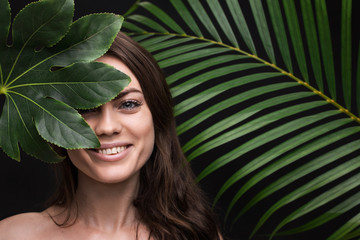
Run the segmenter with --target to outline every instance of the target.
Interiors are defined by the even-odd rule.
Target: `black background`
[[[19,213],[33,211],[39,211],[43,210],[44,201],[50,196],[55,187],[55,180],[50,165],[28,156],[22,153],[20,163],[10,159],[0,150],[0,219]],[[99,12],[111,12],[119,14],[124,14],[130,7],[134,1],[114,0],[91,1],[85,0],[75,0],[75,11],[74,20],[84,15]],[[250,221],[256,219],[256,214],[261,212],[268,207],[266,204],[259,207],[255,210],[255,215],[248,215],[249,221],[240,221],[231,231],[228,229],[224,229],[225,234],[230,239],[238,239],[250,230],[247,226],[254,226]],[[232,173],[224,171],[200,183],[210,198],[214,197],[218,189],[223,183],[223,179],[227,179]],[[9,0],[12,10],[12,17],[14,17],[19,10],[31,1],[19,0]],[[216,209],[221,219],[231,196],[225,196],[219,204]],[[170,9],[170,3],[161,5],[164,1],[156,1],[159,6],[166,11]],[[193,166],[195,173],[198,173],[203,165],[194,163]],[[316,238],[316,231],[313,231],[308,235]],[[336,8],[328,8],[329,12],[337,10]],[[305,236],[300,236],[296,239],[305,239]],[[227,151],[226,147],[224,149],[218,151]],[[353,38],[359,39],[358,35]],[[335,0],[334,2],[340,2],[340,0]],[[330,21],[335,21],[335,19],[330,19]],[[296,238],[285,238],[288,239],[294,239]],[[248,13],[244,12],[245,16]],[[354,35],[359,33],[354,32]],[[324,232],[324,229],[319,230]],[[2,108],[2,101],[0,105]]]

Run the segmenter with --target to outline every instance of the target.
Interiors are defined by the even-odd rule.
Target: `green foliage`
[[[96,107],[112,99],[128,84],[129,80],[127,76],[108,65],[93,61],[103,55],[111,45],[122,24],[123,18],[114,14],[92,14],[73,22],[74,0],[44,0],[31,3],[18,13],[12,25],[12,33],[9,37],[9,32],[11,21],[9,3],[5,0],[0,0],[0,94],[4,94],[6,98],[0,118],[0,146],[7,155],[16,160],[20,161],[20,153],[19,144],[25,152],[44,161],[52,162],[62,160],[47,143],[51,143],[67,149],[84,148],[91,148],[99,146],[98,139],[91,129],[75,109],[87,109]],[[10,38],[11,44],[7,43]]]
[[[182,145],[189,161],[194,162],[201,158],[206,159],[206,165],[198,175],[199,182],[229,166],[231,174],[222,185],[215,198],[214,205],[231,192],[233,198],[228,205],[225,220],[234,223],[248,220],[245,215],[261,204],[269,206],[256,221],[248,237],[255,237],[268,222],[274,227],[267,233],[270,239],[277,235],[291,235],[317,228],[347,214],[351,216],[336,227],[329,230],[329,239],[348,239],[360,236],[360,220],[356,208],[359,204],[359,169],[360,136],[359,99],[360,60],[359,39],[353,40],[353,24],[357,24],[351,0],[341,1],[335,11],[328,12],[331,1],[319,0],[269,0],[265,1],[211,0],[169,0],[173,7],[165,12],[153,3],[144,1],[137,4],[138,9],[127,17],[124,26],[128,34],[138,41],[153,54],[168,75],[167,79],[176,102],[175,111],[179,124],[177,130],[180,137],[193,136]],[[217,152],[221,147],[228,150],[219,156]],[[307,219],[306,223],[299,224],[298,219]],[[309,213],[315,216],[308,220]],[[199,134],[190,135],[200,129]],[[281,214],[281,219],[274,217]]]

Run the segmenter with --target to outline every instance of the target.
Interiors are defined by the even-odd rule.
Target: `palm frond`
[[[352,20],[353,4],[351,0],[342,1],[337,11],[342,24],[332,24],[328,10],[329,4],[324,0],[304,0],[298,3],[293,0],[255,0],[249,1],[227,0],[190,1],[170,0],[171,14],[162,10],[150,2],[140,2],[139,7],[144,11],[143,16],[135,12],[127,17],[124,27],[130,35],[151,52],[167,74],[167,80],[176,103],[175,112],[178,123],[177,131],[181,139],[185,139],[183,149],[191,163],[203,158],[207,159],[196,180],[201,181],[216,173],[225,171],[230,174],[221,185],[214,199],[214,205],[231,192],[225,219],[233,219],[233,225],[241,221],[245,214],[285,189],[292,190],[279,195],[254,223],[250,236],[255,236],[274,214],[291,205],[297,206],[281,216],[268,236],[295,234],[318,227],[346,213],[353,211],[359,204],[358,198],[359,192],[360,118],[356,115],[360,114],[360,49],[357,55],[352,53],[358,46],[358,42],[352,42]],[[360,236],[359,214],[354,212],[349,222],[342,222],[329,238]],[[288,229],[282,229],[318,210],[323,210],[307,222]],[[340,32],[339,39],[333,34],[335,30]],[[313,196],[311,200],[304,201],[309,195]],[[223,147],[227,151],[217,154]]]

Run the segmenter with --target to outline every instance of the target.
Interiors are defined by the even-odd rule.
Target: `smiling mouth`
[[[126,150],[129,146],[128,145],[126,146],[121,146],[109,148],[97,149],[91,149],[94,151],[101,154],[108,155],[112,155],[117,154]]]

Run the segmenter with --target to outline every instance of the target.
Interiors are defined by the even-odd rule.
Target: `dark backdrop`
[[[20,163],[10,159],[0,150],[0,219],[19,213],[33,211],[39,211],[43,210],[43,205],[46,200],[52,193],[55,187],[55,179],[50,165],[28,156],[22,153]],[[75,0],[75,13],[74,20],[87,14],[98,12],[111,12],[119,14],[125,13],[135,0],[105,0],[99,1],[79,0]],[[224,181],[223,179],[227,179],[231,172],[227,173],[225,170],[205,179],[201,184],[210,198],[214,197],[217,191]],[[239,239],[240,233],[244,237],[243,233],[249,231],[252,220],[256,219],[256,214],[247,216],[249,221],[240,221],[231,231],[228,229],[224,230],[229,239]],[[16,15],[23,6],[32,1],[28,0],[9,0],[12,10],[12,18]],[[230,202],[232,195],[224,195],[216,209],[220,217],[223,216],[226,205]],[[197,174],[202,167],[200,160],[199,163],[193,163],[192,167]],[[166,12],[170,5],[167,1],[158,1],[166,4],[160,5]],[[260,205],[254,213],[264,212]],[[3,96],[1,96],[0,108],[2,108],[3,102]],[[317,231],[310,233],[310,236],[315,237]],[[222,151],[226,151],[226,149],[219,149],[220,155]],[[329,11],[336,10],[336,8],[327,10]],[[303,236],[298,239],[304,239]],[[359,39],[357,34],[356,39]],[[269,206],[263,206],[264,208]]]

